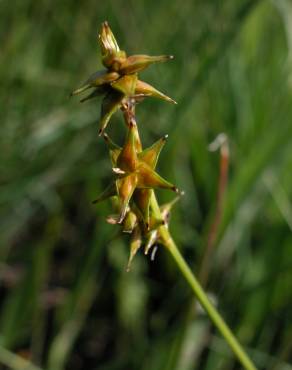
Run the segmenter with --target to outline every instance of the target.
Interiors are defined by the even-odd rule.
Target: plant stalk
[[[210,301],[207,295],[197,279],[189,267],[178,249],[169,232],[167,226],[161,226],[159,230],[161,239],[162,239],[165,246],[170,253],[174,260],[199,302],[206,312],[216,327],[222,335],[238,360],[246,370],[257,370],[255,366],[245,351],[221,316],[217,310]],[[157,218],[161,218],[161,212],[155,195],[152,191],[151,203],[151,207],[154,214]]]

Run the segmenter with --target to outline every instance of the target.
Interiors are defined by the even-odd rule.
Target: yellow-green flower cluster
[[[166,141],[167,136],[163,137],[147,149],[143,149],[135,117],[135,104],[146,97],[151,96],[175,103],[172,99],[163,94],[150,85],[138,78],[138,73],[153,63],[166,61],[173,58],[169,56],[155,56],[139,55],[127,56],[126,52],[120,49],[114,36],[107,22],[104,22],[99,33],[99,43],[102,55],[102,63],[106,69],[93,74],[76,90],[71,95],[76,95],[88,89],[92,89],[91,93],[80,101],[84,101],[99,96],[103,96],[101,107],[100,124],[100,132],[108,146],[112,164],[113,178],[112,182],[108,187],[93,203],[97,203],[111,197],[115,205],[116,214],[110,215],[107,219],[108,223],[121,225],[123,232],[131,233],[129,265],[140,246],[145,245],[145,254],[155,244],[160,242],[159,227],[168,225],[170,209],[177,199],[161,207],[161,215],[158,220],[151,211],[151,199],[154,190],[159,188],[171,190],[178,193],[178,189],[172,184],[160,176],[155,170],[159,155]],[[124,114],[127,131],[126,139],[122,147],[115,144],[104,131],[111,117],[120,108]]]
[[[147,83],[138,79],[138,72],[142,71],[150,65],[154,63],[166,61],[174,57],[165,55],[159,56],[137,55],[127,56],[126,52],[120,49],[114,36],[107,22],[104,22],[98,37],[102,55],[102,63],[106,69],[94,73],[77,89],[72,92],[71,95],[77,95],[89,89],[93,89],[91,93],[80,101],[82,102],[98,96],[104,96],[101,107],[100,126],[99,134],[102,135],[111,117],[123,104],[129,97],[139,100],[149,96],[162,99],[169,102],[176,103],[175,101],[162,93]]]

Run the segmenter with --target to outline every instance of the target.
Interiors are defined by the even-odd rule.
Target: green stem
[[[194,275],[181,254],[172,238],[166,226],[161,226],[159,230],[163,243],[172,256],[178,267],[188,283],[201,305],[205,310],[216,327],[222,335],[245,370],[256,370],[255,366],[234,335],[219,313],[209,300],[207,295],[197,279]],[[153,191],[151,201],[151,207],[155,216],[161,219],[161,213],[154,193]]]

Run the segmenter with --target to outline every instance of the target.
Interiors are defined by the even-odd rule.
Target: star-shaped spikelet
[[[176,103],[175,101],[162,93],[147,83],[138,79],[138,73],[142,71],[150,65],[154,63],[166,61],[174,57],[165,55],[159,56],[137,55],[127,56],[126,52],[120,49],[118,44],[107,22],[104,22],[99,33],[99,43],[101,50],[103,64],[106,69],[94,73],[77,89],[72,92],[71,95],[77,95],[89,89],[93,89],[91,93],[80,101],[82,102],[99,96],[103,96],[101,107],[100,124],[99,135],[103,134],[111,117],[118,109],[122,107],[124,101],[130,97],[139,100],[150,96],[162,99],[169,102]]]
[[[109,146],[115,180],[94,202],[94,204],[114,195],[118,196],[120,203],[120,216],[116,219],[116,223],[121,224],[124,220],[131,200],[133,200],[143,219],[147,230],[149,227],[149,206],[152,189],[162,188],[171,190],[178,193],[178,189],[172,184],[160,176],[155,170],[158,158],[162,148],[166,140],[166,136],[159,140],[150,147],[143,151],[135,122],[133,120],[128,129],[128,134],[124,146],[121,148],[114,144],[106,134],[105,139]]]

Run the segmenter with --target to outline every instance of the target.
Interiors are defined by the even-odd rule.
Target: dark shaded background
[[[292,352],[292,185],[292,27],[292,2],[288,0],[169,1],[165,0],[146,1],[0,0],[0,7],[0,186],[0,244],[0,362],[4,368],[22,369],[21,359],[13,354],[29,359],[43,369],[154,370],[191,370],[240,369],[226,345],[203,313],[194,314],[190,290],[165,251],[160,247],[153,263],[141,253],[135,259],[130,273],[124,272],[128,255],[128,240],[126,236],[119,237],[116,228],[105,223],[105,217],[111,212],[109,202],[96,207],[90,203],[108,182],[111,174],[109,158],[103,141],[97,137],[99,100],[82,105],[68,97],[70,91],[101,66],[96,36],[102,21],[108,20],[121,46],[131,53],[175,54],[175,61],[153,66],[143,73],[143,78],[178,101],[178,106],[148,99],[136,109],[145,146],[168,132],[169,139],[158,164],[160,173],[185,191],[185,195],[172,214],[171,232],[195,272],[199,271],[215,207],[219,167],[219,155],[208,151],[208,145],[221,131],[228,135],[230,146],[230,175],[215,252],[210,262],[208,292],[259,368],[273,370],[291,370]],[[121,144],[124,134],[121,114],[116,114],[108,131]],[[171,199],[172,195],[162,191],[157,193],[161,202]]]

